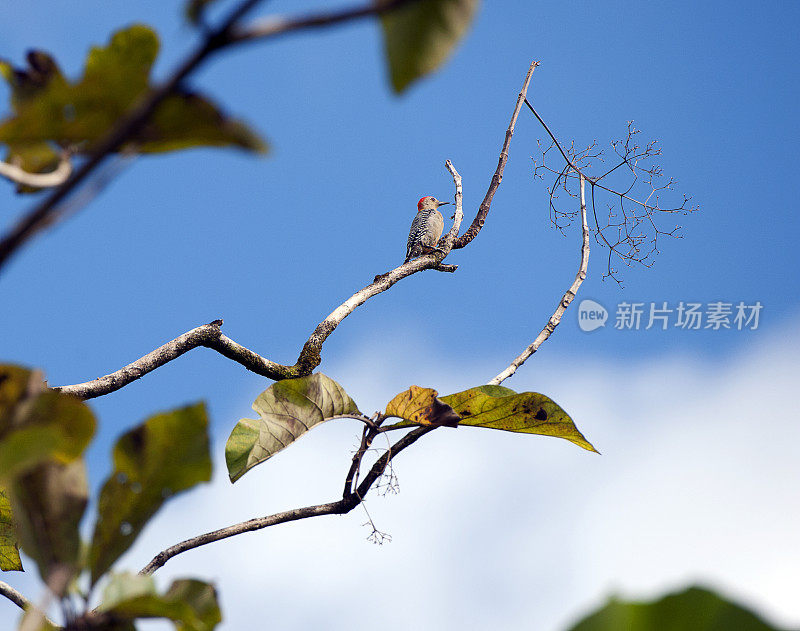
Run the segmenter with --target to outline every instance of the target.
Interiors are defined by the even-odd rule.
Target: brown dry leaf
[[[420,425],[456,427],[461,419],[449,405],[437,398],[438,391],[413,385],[409,389],[395,396],[388,404],[386,410],[386,415],[400,418]]]

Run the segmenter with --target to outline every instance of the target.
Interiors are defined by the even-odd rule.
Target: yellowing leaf
[[[195,93],[183,92],[165,99],[139,134],[138,151],[142,153],[158,153],[186,149],[199,146],[222,147],[233,145],[264,154],[268,149],[266,143],[241,122],[229,118],[222,114],[214,104],[204,97]]]
[[[451,407],[437,398],[437,390],[412,385],[409,389],[395,396],[387,405],[385,414],[407,420],[414,424],[457,427],[460,418]]]
[[[0,142],[7,144],[11,151],[11,161],[24,163],[23,167],[53,166],[48,150],[56,146],[71,146],[86,154],[151,90],[150,71],[158,53],[159,43],[154,31],[145,25],[134,25],[114,33],[107,47],[93,47],[88,56],[83,77],[75,83],[68,82],[48,55],[38,52],[27,70],[16,70],[6,62],[0,62],[0,72],[11,85],[14,115],[0,122]],[[210,99],[194,93],[182,91],[164,100],[149,119],[131,138],[122,150],[140,152],[163,152],[199,146],[232,146],[256,152],[266,152],[266,144],[242,123],[226,116]]]
[[[157,35],[150,27],[140,24],[135,24],[113,34],[107,47],[92,47],[87,58],[83,79],[78,86],[89,92],[93,99],[99,104],[104,97],[102,92],[113,91],[113,100],[106,103],[121,106],[130,103],[148,88],[150,70],[157,57],[160,47]]]
[[[152,577],[123,573],[114,575],[105,590],[99,610],[111,615],[115,621],[131,621],[144,618],[166,618],[174,622],[178,631],[212,631],[221,620],[221,615],[214,587],[204,582],[191,579],[175,580],[165,594],[158,594]]]
[[[95,424],[94,416],[86,404],[74,397],[48,389],[39,373],[15,365],[0,365],[0,480],[9,481],[19,474],[51,458],[61,462],[68,462],[80,457],[94,434]]]
[[[517,393],[506,387],[485,385],[443,397],[443,401],[451,406],[462,417],[460,426],[476,426],[515,432],[536,434],[564,438],[587,450],[597,452],[585,438],[565,411],[547,396],[533,392]]]
[[[7,82],[11,89],[11,101],[12,109],[17,112],[38,95],[53,81],[63,82],[63,77],[57,64],[51,56],[42,51],[32,50],[25,56],[29,66],[24,69],[16,69],[7,61],[0,59],[0,74]]]
[[[356,404],[338,383],[321,373],[317,373],[306,377],[279,381],[268,388],[258,396],[252,407],[259,414],[259,419],[242,419],[234,428],[226,444],[226,461],[231,481],[235,482],[248,471],[286,447],[316,425],[335,416],[349,414],[360,414]]]
[[[14,112],[18,112],[29,102],[44,90],[52,82],[65,82],[56,63],[47,53],[35,50],[27,53],[28,68],[21,70],[16,69],[8,62],[0,59],[0,73],[11,87],[11,107]],[[59,155],[50,142],[42,142],[27,142],[15,145],[10,144],[4,160],[30,173],[48,173],[57,167],[60,159]],[[38,189],[17,185],[17,192],[34,192]]]
[[[9,499],[4,491],[0,490],[0,570],[5,571],[23,571],[17,540],[14,530],[15,528],[11,506]]]
[[[402,92],[409,84],[439,67],[452,53],[456,45],[465,33],[473,19],[479,4],[479,0],[422,0],[385,13],[381,18],[392,85],[396,92]],[[374,0],[379,4],[386,0]]]
[[[79,459],[94,433],[95,423],[93,414],[82,401],[46,388],[40,373],[11,365],[1,365],[0,370],[0,473],[4,494],[0,500],[0,554],[5,560],[0,562],[4,570],[6,563],[14,564],[17,543],[36,561],[45,582],[52,572],[58,570],[71,574],[77,569],[80,538],[77,527],[89,498],[83,462]],[[8,507],[13,508],[13,517]]]
[[[92,584],[108,570],[116,559],[131,546],[146,523],[168,498],[199,483],[210,480],[212,469],[207,431],[208,421],[204,405],[198,404],[170,412],[155,415],[120,438],[114,449],[114,470],[103,486],[98,503],[98,519],[92,540],[89,556]]]

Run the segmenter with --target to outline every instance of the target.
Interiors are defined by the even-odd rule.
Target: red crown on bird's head
[[[431,198],[428,196],[423,196],[418,202],[418,210],[421,210],[425,201],[426,200]]]

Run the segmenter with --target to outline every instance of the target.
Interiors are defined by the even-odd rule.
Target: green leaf
[[[387,405],[385,413],[387,417],[396,417],[407,420],[415,424],[457,427],[460,418],[451,407],[437,398],[438,391],[413,385],[409,389],[396,395]]]
[[[115,573],[110,574],[110,579],[104,588],[101,603],[98,608],[99,611],[108,611],[122,603],[144,597],[156,595],[157,590],[154,578],[148,575],[143,575],[126,572]]]
[[[118,107],[115,115],[122,114],[129,104],[148,88],[150,70],[157,57],[160,45],[156,34],[150,27],[140,24],[134,24],[128,28],[115,32],[107,47],[92,47],[87,57],[83,79],[79,86],[86,90],[88,96],[98,99],[112,97],[104,104]],[[112,91],[112,95],[104,95],[107,91]]]
[[[479,6],[479,0],[422,0],[388,12],[381,16],[385,46],[393,89],[399,93],[406,89],[412,82],[438,68],[452,53],[456,45],[466,32]],[[375,0],[379,6],[384,0]]]
[[[12,365],[0,365],[0,481],[8,482],[18,475],[51,458],[60,462],[68,462],[80,457],[93,436],[95,428],[95,419],[89,407],[77,398],[48,389],[39,372]]]
[[[244,418],[239,421],[232,431],[226,444],[225,456],[230,478],[233,483],[237,480],[252,467],[266,459],[270,456],[259,459],[262,454],[256,450],[256,446],[259,441],[260,428],[262,423],[261,419],[254,419]]]
[[[4,491],[0,490],[0,570],[5,571],[24,571],[19,554],[19,550],[15,530],[15,526],[10,501],[8,497]]]
[[[566,439],[587,450],[596,452],[595,448],[587,441],[564,410],[547,396],[538,393],[528,392],[518,394],[509,388],[488,385],[474,388],[458,393],[442,397],[442,401],[450,405],[461,418],[460,426],[476,426],[515,432],[554,436]]]
[[[23,550],[36,561],[42,578],[46,583],[51,584],[50,577],[57,572],[60,577],[56,582],[63,592],[79,567],[80,538],[78,527],[88,501],[88,487],[84,463],[79,459],[66,464],[55,462],[46,462],[17,477],[7,489],[10,496],[15,521],[17,538]]]
[[[98,517],[89,554],[92,584],[109,569],[116,559],[130,547],[146,523],[167,499],[202,482],[210,481],[212,469],[207,429],[208,421],[204,405],[200,404],[152,416],[141,425],[122,436],[115,446],[113,454],[114,470],[103,486],[98,501]]]
[[[157,153],[180,150],[200,146],[223,147],[233,145],[259,153],[266,153],[268,149],[266,143],[241,122],[225,117],[214,104],[207,99],[195,93],[183,92],[181,94],[168,97],[156,111],[140,135],[141,139],[138,149],[141,153]]]
[[[201,631],[214,629],[222,620],[221,612],[218,604],[216,591],[212,585],[199,580],[186,579],[174,581],[164,597],[172,601],[188,604],[201,624],[197,628]],[[189,629],[189,625],[178,628],[182,629]]]
[[[63,82],[63,77],[57,64],[53,58],[44,51],[32,50],[25,55],[29,66],[24,69],[15,69],[10,62],[0,59],[0,74],[6,81],[11,89],[11,105],[13,111],[18,112],[28,103],[39,95],[52,81]]]
[[[167,618],[174,621],[179,631],[211,631],[222,620],[214,587],[204,582],[188,579],[174,581],[168,591],[162,595],[157,594],[152,577],[127,574],[115,574],[104,592],[103,601],[99,609],[118,620],[134,620],[138,618]]]
[[[360,414],[355,403],[340,385],[322,373],[318,373],[305,377],[279,381],[268,388],[258,396],[252,407],[260,419],[241,419],[232,432],[226,445],[226,461],[231,481],[235,482],[251,469],[286,447],[314,426],[337,415]]]
[[[40,64],[51,70],[38,72],[33,67],[27,71],[15,70],[6,62],[0,63],[0,72],[12,86],[12,104],[15,114],[0,123],[0,141],[10,146],[14,158],[32,163],[34,154],[40,162],[45,155],[44,147],[54,145],[75,147],[87,154],[151,88],[150,71],[158,53],[159,43],[154,31],[145,25],[134,25],[114,34],[108,46],[92,48],[88,56],[83,77],[73,84],[65,80],[52,60],[42,53]],[[264,152],[266,144],[243,124],[228,117],[210,100],[202,96],[184,91],[167,98],[121,150],[127,151],[162,152],[198,146],[234,146],[251,151]]]
[[[34,50],[27,54],[28,68],[19,70],[15,69],[9,62],[0,59],[0,73],[11,87],[11,103],[12,111],[17,112],[44,90],[51,80],[63,82],[63,78],[56,62],[46,52]],[[4,159],[7,163],[15,165],[29,173],[43,173],[52,171],[58,166],[60,159],[59,154],[48,142],[11,144]],[[40,189],[18,185],[17,192],[34,192]]]
[[[585,438],[577,428],[572,420],[560,406],[544,395],[532,392],[518,393],[506,387],[485,385],[454,394],[441,397],[441,401],[452,409],[453,413],[461,417],[458,425],[484,427],[520,433],[527,433],[559,437],[570,441],[585,449],[599,453]],[[397,428],[426,423],[418,419],[412,419],[408,413],[398,413],[394,406],[403,397],[407,398],[412,389],[394,398],[387,408],[387,415],[396,416],[407,419],[385,428]]]
[[[13,521],[10,513],[4,513],[3,523],[14,524],[16,538],[6,545],[20,545],[37,563],[40,573],[45,581],[56,570],[66,572],[66,581],[78,568],[79,535],[78,526],[88,500],[88,490],[83,462],[79,458],[90,441],[95,429],[94,416],[86,405],[76,398],[48,389],[39,372],[4,364],[0,369],[0,470],[5,496],[13,510]]]
[[[698,587],[691,587],[684,591],[668,595],[654,602],[627,602],[613,598],[601,609],[591,614],[572,627],[569,631],[680,631],[777,631],[777,627],[771,626],[747,609],[723,598],[710,590]]]

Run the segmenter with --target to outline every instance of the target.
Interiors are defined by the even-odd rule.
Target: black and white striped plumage
[[[447,203],[439,201],[433,197],[423,197],[418,204],[418,211],[411,225],[407,245],[406,262],[425,253],[425,248],[435,248],[443,231],[444,223],[442,215],[436,208]]]

